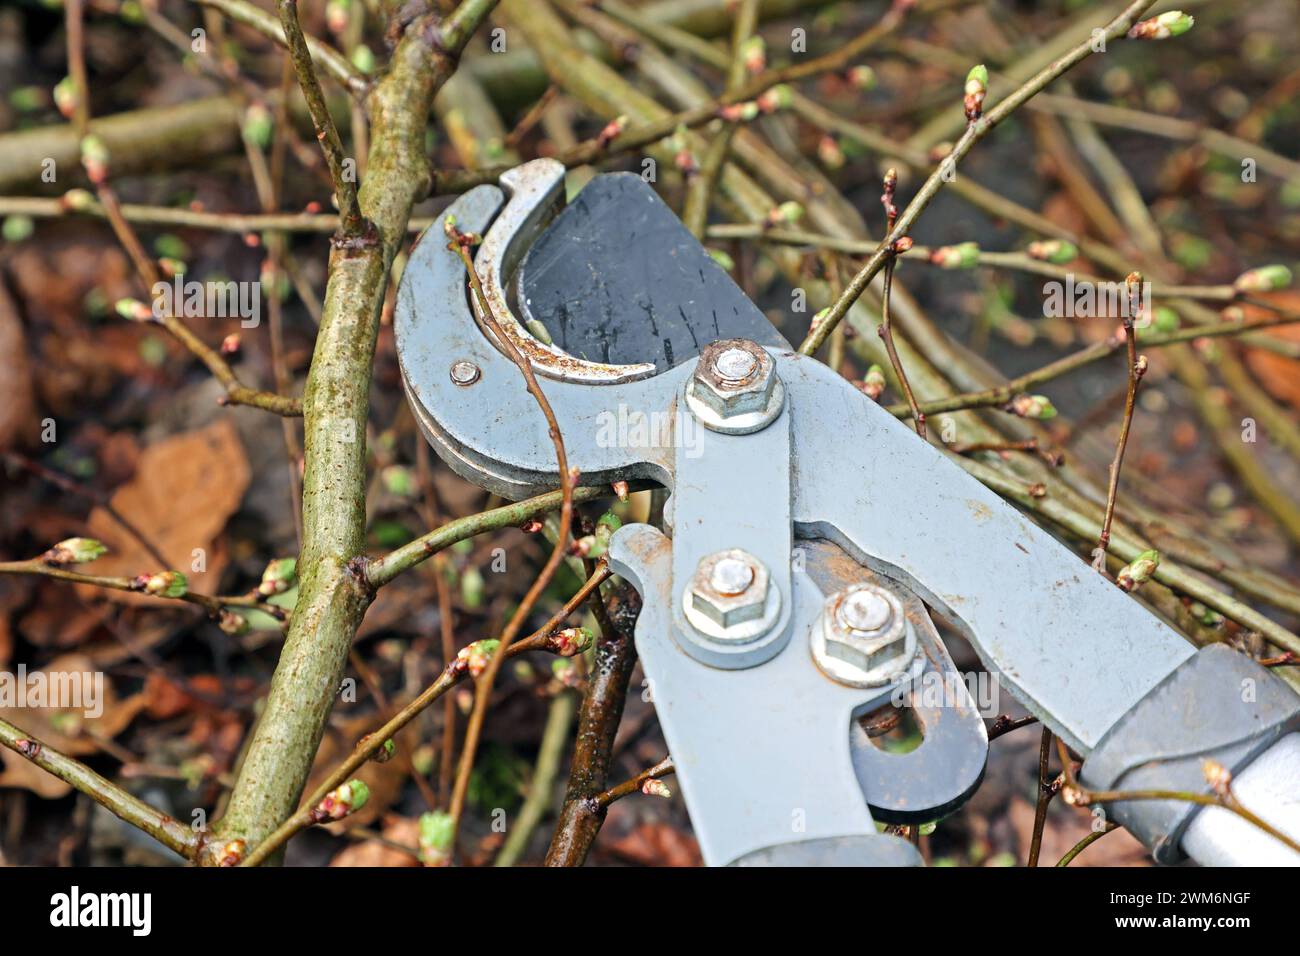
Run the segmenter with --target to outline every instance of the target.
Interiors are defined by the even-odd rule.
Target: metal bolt
[[[699,420],[708,428],[723,433],[743,434],[759,430],[776,418],[784,402],[784,389],[775,370],[775,363],[767,351],[756,343],[745,339],[729,339],[713,343],[703,349],[687,390],[687,404]]]
[[[452,382],[459,386],[469,386],[478,380],[481,374],[479,367],[471,362],[462,360],[454,363],[451,368],[450,375]]]
[[[730,597],[742,594],[748,589],[754,580],[755,574],[753,569],[747,562],[731,557],[721,559],[714,565],[710,579],[710,584],[713,591],[721,595]]]
[[[814,659],[820,669],[834,680],[852,686],[869,687],[887,684],[907,670],[916,654],[915,634],[906,619],[900,599],[892,591],[873,583],[859,583],[834,594],[828,598],[811,638]]]
[[[893,615],[892,606],[885,596],[876,591],[863,588],[850,592],[838,605],[837,616],[840,623],[850,630],[862,634],[879,631],[891,622]]]
[[[763,617],[769,586],[769,575],[765,566],[755,557],[740,549],[731,549],[706,556],[700,560],[690,584],[689,593],[691,608],[722,628],[730,628]]]
[[[751,375],[758,367],[758,360],[748,351],[738,348],[727,348],[718,355],[714,362],[714,368],[724,383],[741,383]]]

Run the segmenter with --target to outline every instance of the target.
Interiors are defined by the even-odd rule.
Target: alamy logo
[[[986,671],[962,673],[927,671],[914,681],[901,683],[892,693],[891,702],[895,707],[912,706],[929,709],[964,706],[972,702],[981,717],[992,718],[1000,713],[999,696],[1000,684]]]
[[[674,428],[673,416],[667,411],[644,412],[620,403],[616,412],[607,410],[600,413],[596,420],[597,425],[596,444],[601,448],[646,449],[678,447],[686,449],[686,458],[700,458],[703,449],[704,427],[692,415],[678,416],[678,427]]]
[[[150,935],[151,929],[151,893],[81,893],[78,886],[73,885],[69,893],[54,894],[51,898],[50,925],[54,927],[129,927],[137,937]]]
[[[183,274],[177,273],[170,282],[160,281],[153,286],[152,314],[159,321],[166,315],[195,318],[240,318],[242,328],[256,328],[260,322],[261,282],[211,281],[185,281]]]
[[[1048,318],[1074,317],[1131,318],[1136,328],[1144,328],[1150,324],[1152,314],[1150,282],[1142,282],[1136,294],[1132,294],[1128,284],[1121,282],[1083,280],[1076,282],[1073,273],[1066,273],[1064,282],[1054,281],[1045,283],[1043,287],[1044,298],[1043,315]]]
[[[29,674],[25,665],[19,664],[16,673],[0,670],[0,708],[26,708],[81,709],[86,718],[95,719],[102,715],[104,679],[103,672],[37,671]]]

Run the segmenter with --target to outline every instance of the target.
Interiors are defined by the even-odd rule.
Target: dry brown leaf
[[[414,856],[378,840],[369,840],[346,847],[328,864],[332,867],[415,867],[421,865]],[[382,834],[385,839],[413,848],[418,845],[419,825],[417,820],[390,815],[386,819]]]
[[[1247,365],[1258,378],[1262,386],[1276,398],[1300,410],[1300,361],[1258,348],[1247,348],[1245,355]],[[1284,291],[1260,296],[1263,300],[1271,301],[1280,308],[1300,313],[1300,291]],[[1300,344],[1300,324],[1275,327],[1265,333],[1277,338]],[[1245,305],[1243,310],[1248,321],[1267,318],[1275,314],[1266,309]]]
[[[40,427],[35,410],[34,389],[25,333],[14,301],[0,283],[0,451],[16,447],[19,443],[28,444],[35,443]]]
[[[625,836],[608,842],[608,849],[629,860],[647,866],[690,867],[703,865],[697,841],[669,823],[645,822],[637,825]]]
[[[221,536],[229,518],[239,507],[250,480],[249,466],[233,423],[223,418],[204,428],[171,437],[142,450],[134,479],[115,490],[111,500],[118,512],[129,518],[172,564],[171,569],[186,574],[191,590],[213,594],[227,559]],[[95,508],[87,523],[87,536],[97,538],[109,547],[111,553],[84,568],[88,573],[111,576],[133,576],[162,569],[135,538],[125,533],[103,508]],[[80,586],[84,598],[106,597],[126,603],[161,603],[156,599],[139,594]],[[193,571],[193,552],[202,548],[205,554],[205,571]]]
[[[44,580],[38,585],[36,599],[30,608],[18,618],[18,630],[26,641],[39,648],[55,650],[77,648],[101,627],[106,608],[102,605],[89,606],[79,601],[67,599],[67,583]]]
[[[138,694],[120,701],[106,675],[102,687],[102,710],[97,716],[87,716],[83,710],[48,707],[0,707],[0,718],[20,728],[42,742],[68,756],[83,757],[100,750],[99,740],[112,739],[125,729],[146,704],[144,696]],[[0,764],[4,765],[0,777],[0,787],[23,787],[45,798],[60,798],[71,790],[69,785],[42,770],[24,758],[6,748],[0,748]],[[48,673],[79,673],[96,672],[96,667],[86,655],[70,654],[56,659],[41,671]]]

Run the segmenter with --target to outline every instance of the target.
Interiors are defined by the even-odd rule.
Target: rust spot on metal
[[[563,201],[564,166],[553,160],[536,160],[511,170],[501,176],[500,183],[511,193],[511,198],[487,232],[474,263],[497,334],[482,314],[481,304],[472,296],[471,301],[475,317],[487,337],[504,349],[499,337],[507,339],[539,374],[556,379],[596,384],[609,384],[639,379],[654,374],[656,367],[649,363],[622,365],[593,362],[573,356],[553,346],[548,346],[532,336],[514,314],[508,301],[506,287],[509,273],[521,258],[520,245],[531,238],[539,209],[548,203],[558,207]]]

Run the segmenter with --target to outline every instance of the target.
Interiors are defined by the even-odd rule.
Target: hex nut
[[[693,608],[722,628],[729,628],[763,617],[769,584],[769,573],[765,566],[757,559],[740,549],[730,549],[705,556],[701,559],[691,580],[689,591]]]
[[[698,419],[708,428],[723,433],[746,433],[759,430],[776,417],[784,400],[784,389],[775,370],[775,362],[766,350],[754,342],[744,339],[727,339],[710,344],[703,349],[687,388],[687,403]]]
[[[766,350],[751,341],[743,339],[729,339],[712,343],[702,351],[692,379],[695,397],[723,418],[731,418],[749,412],[762,411],[770,400],[775,383],[774,362]]]

